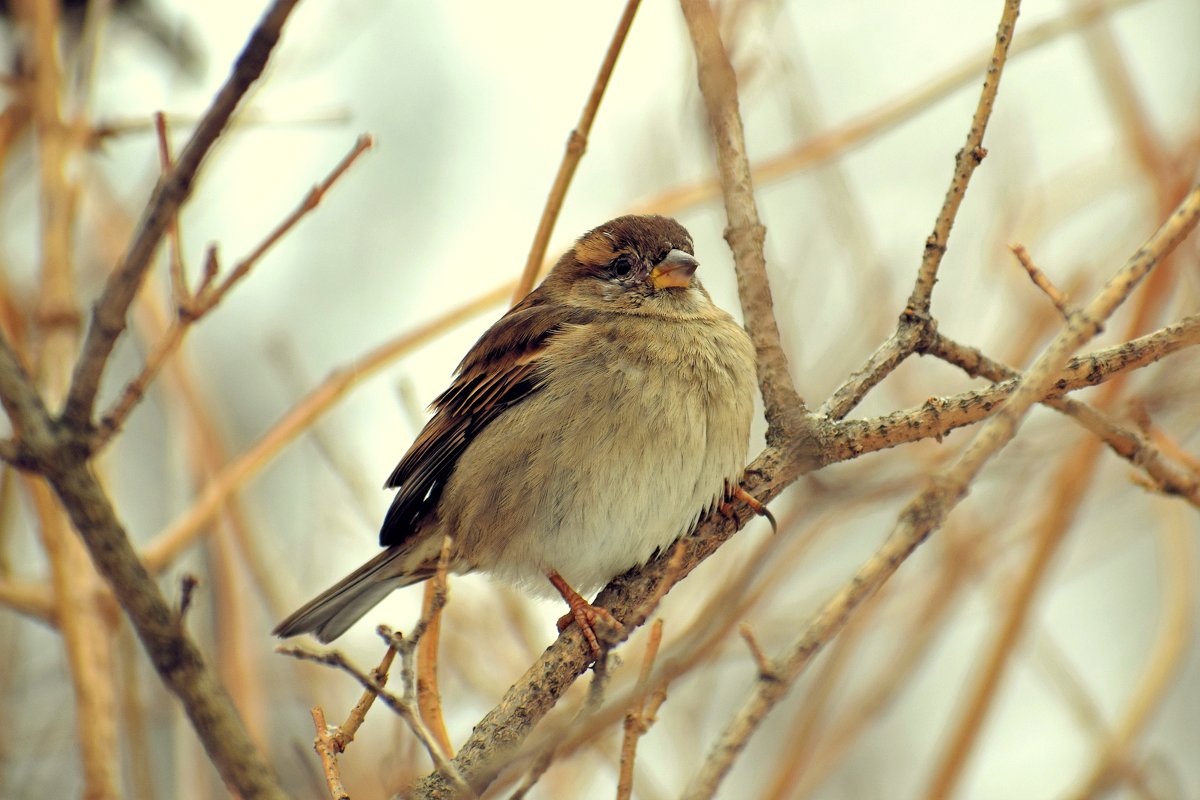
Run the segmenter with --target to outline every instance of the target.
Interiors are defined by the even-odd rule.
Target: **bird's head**
[[[544,287],[569,304],[588,308],[648,314],[685,314],[710,300],[694,274],[698,267],[690,234],[676,221],[667,217],[630,215],[616,218],[584,234],[560,260],[545,281]]]

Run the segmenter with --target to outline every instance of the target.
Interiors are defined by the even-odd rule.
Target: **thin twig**
[[[903,318],[900,325],[868,358],[866,362],[849,376],[819,408],[817,414],[832,420],[841,420],[876,386],[889,375],[910,355],[919,348],[919,340],[923,331],[921,326],[904,324]]]
[[[665,699],[665,688],[659,689],[651,708],[647,708],[646,702],[650,688],[649,681],[651,673],[662,639],[663,621],[659,617],[651,626],[636,688],[639,698],[627,714],[625,718],[619,765],[619,776],[616,796],[617,800],[628,800],[632,797],[634,763],[638,741],[649,729],[650,725],[654,722],[657,711]],[[657,694],[661,694],[662,699],[657,699]]]
[[[933,231],[926,240],[923,257],[907,304],[900,316],[896,332],[870,357],[865,365],[853,373],[821,407],[821,413],[832,419],[842,419],[885,377],[898,365],[928,342],[937,327],[929,315],[932,291],[953,225],[974,171],[986,155],[982,142],[998,91],[1003,68],[1009,53],[1020,5],[1019,0],[1006,0],[991,56],[988,62],[985,80],[963,148],[956,154],[954,171]]]
[[[275,649],[280,654],[337,668],[351,675],[366,689],[374,694],[398,715],[405,722],[429,755],[439,774],[449,781],[455,791],[466,797],[474,797],[474,794],[454,765],[443,752],[423,723],[412,699],[408,697],[411,678],[405,680],[405,696],[398,696],[388,691],[372,677],[347,660],[340,652],[335,650],[315,652],[298,647],[287,647],[281,646]],[[393,639],[401,639],[397,646],[403,660],[405,647],[403,638],[396,635]]]
[[[103,415],[95,441],[97,448],[109,441],[122,426],[166,361],[179,347],[189,327],[216,307],[272,246],[291,230],[301,219],[317,207],[324,196],[333,185],[372,144],[371,136],[363,135],[324,180],[311,189],[296,208],[275,227],[252,252],[238,263],[219,285],[213,287],[213,277],[216,272],[215,251],[209,250],[204,278],[195,295],[187,296],[179,307],[178,315],[148,357],[142,371],[129,383],[111,409]],[[173,286],[182,284],[173,278]]]
[[[358,730],[365,720],[366,715],[376,699],[377,693],[367,688],[349,713],[346,720],[332,734],[339,752],[344,752],[349,745],[353,741]],[[397,653],[396,647],[389,644],[380,662],[370,673],[371,678],[381,687],[386,685],[389,671]]]
[[[183,262],[178,218],[176,214],[170,221],[168,227],[170,292],[172,303],[175,308],[181,308],[191,295]],[[163,175],[168,174],[173,166],[173,162],[166,118],[160,110],[153,114],[154,126],[158,143],[160,160],[160,170]]]
[[[927,316],[930,310],[931,296],[941,262],[946,250],[951,230],[975,168],[981,163],[987,152],[983,147],[983,140],[999,88],[1000,80],[1013,36],[1020,7],[1020,0],[1006,0],[1000,24],[997,29],[993,51],[987,69],[983,88],[964,145],[956,154],[954,174],[932,232],[926,241],[923,256],[914,288],[906,307],[906,313],[918,317]]]
[[[71,136],[72,121],[63,111],[74,105],[61,62],[58,3],[18,3],[14,8],[25,28],[31,57],[28,100],[32,111],[38,181],[38,235],[40,272],[36,305],[31,316],[36,330],[29,338],[30,355],[45,403],[57,409],[65,399],[74,357],[78,349],[81,314],[75,283],[74,233],[78,222],[76,211],[80,185],[72,161],[77,150]],[[34,508],[38,530],[49,564],[55,605],[73,699],[75,736],[78,745],[83,795],[98,800],[116,799],[120,783],[116,688],[113,682],[112,616],[103,612],[102,584],[82,542],[72,532],[65,513],[56,503],[50,488],[40,479],[26,474],[25,479]]]
[[[1200,509],[1200,477],[1185,467],[1171,462],[1153,441],[1137,431],[1121,425],[1104,412],[1093,406],[1067,397],[1053,397],[1042,400],[1045,404],[1071,417],[1106,443],[1113,452],[1145,471],[1159,491],[1182,497]],[[938,334],[928,353],[962,368],[972,375],[981,375],[993,381],[1011,381],[1020,375],[1017,371],[986,356],[976,349],[967,347]],[[1200,314],[1181,323],[1186,332],[1189,320],[1200,322]],[[1073,359],[1072,363],[1083,365],[1087,363],[1086,359]],[[1178,325],[1172,329],[1180,330]]]
[[[349,800],[349,795],[343,784],[337,759],[338,754],[342,748],[327,724],[324,713],[320,706],[314,706],[311,710],[311,714],[314,724],[316,735],[314,741],[314,748],[321,760],[326,783],[332,800]]]
[[[589,134],[601,101],[641,0],[627,0],[590,94],[576,126],[569,135],[565,152],[542,214],[524,269],[513,293],[512,304],[516,303],[530,291],[545,258],[549,240],[566,194],[576,169],[586,149]]]
[[[140,287],[160,241],[178,210],[190,195],[203,160],[224,130],[243,97],[261,75],[287,20],[299,0],[275,0],[265,12],[238,58],[228,78],[201,119],[170,173],[160,178],[145,208],[136,233],[122,261],[111,274],[97,303],[78,358],[63,413],[63,421],[77,428],[84,428],[90,423],[97,392],[112,349],[125,328],[128,309]]]
[[[755,662],[760,679],[771,681],[778,679],[775,666],[759,644],[748,624],[743,623],[738,627],[738,632],[746,644]]]
[[[1020,244],[1011,244],[1010,248],[1019,263],[1025,270],[1035,285],[1044,292],[1064,319],[1069,319],[1070,315],[1069,301],[1066,297],[1040,269],[1036,266],[1026,248]]]

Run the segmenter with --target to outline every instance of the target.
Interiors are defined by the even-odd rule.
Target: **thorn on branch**
[[[199,579],[194,575],[190,573],[185,573],[182,577],[180,583],[180,598],[179,605],[176,615],[176,623],[182,625],[185,617],[190,608],[195,590],[199,584]]]
[[[760,679],[769,682],[778,682],[781,678],[774,664],[761,648],[748,624],[744,623],[738,627],[739,633],[746,643],[757,666]]]
[[[1035,285],[1044,292],[1065,320],[1069,320],[1072,313],[1068,299],[1036,265],[1025,247],[1020,244],[1011,244],[1010,249]]]

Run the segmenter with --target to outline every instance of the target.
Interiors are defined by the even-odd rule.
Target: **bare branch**
[[[201,119],[170,173],[159,179],[138,225],[138,229],[123,259],[110,275],[103,292],[93,309],[92,318],[76,366],[63,412],[63,421],[79,429],[89,425],[101,378],[116,341],[126,327],[128,309],[140,287],[159,243],[178,210],[190,195],[201,164],[252,84],[260,77],[288,18],[299,0],[274,0],[254,30],[238,58],[230,75]]]
[[[388,691],[373,678],[350,662],[338,651],[313,652],[302,648],[281,646],[276,649],[280,654],[337,668],[351,675],[367,690],[374,694],[402,718],[429,754],[441,776],[448,781],[456,797],[471,797],[475,796],[453,764],[442,751],[422,721],[413,700],[409,695],[409,681],[406,681],[405,696],[401,697]],[[397,648],[403,657],[403,645],[398,643]]]
[[[633,762],[637,755],[637,741],[648,731],[662,701],[658,701],[647,714],[646,698],[650,688],[650,672],[654,667],[654,660],[658,655],[658,648],[662,641],[663,621],[657,618],[650,627],[650,638],[646,640],[646,653],[642,658],[642,668],[638,675],[637,690],[639,697],[638,701],[625,717],[625,732],[621,739],[621,761],[617,786],[617,800],[629,800],[633,795]],[[666,696],[665,689],[662,693],[664,700]]]
[[[928,343],[937,328],[929,314],[932,291],[951,230],[974,170],[986,155],[982,142],[998,91],[1000,79],[1012,41],[1020,0],[1007,0],[997,32],[983,87],[964,146],[956,155],[954,172],[933,231],[926,241],[924,252],[912,293],[900,317],[897,330],[821,407],[822,414],[833,419],[841,419],[860,402],[868,392],[910,355]]]
[[[447,574],[452,538],[445,535],[434,578],[426,583],[424,593],[421,617],[417,627],[421,634],[414,633],[418,638],[416,656],[416,701],[419,713],[444,752],[452,756],[453,748],[446,727],[442,710],[438,678],[438,657],[442,612],[448,599],[448,579]]]
[[[1175,211],[1083,310],[1073,313],[1069,323],[1031,367],[1000,411],[988,421],[955,463],[934,475],[929,486],[906,505],[886,542],[843,589],[829,600],[784,656],[776,660],[782,680],[757,684],[753,693],[722,734],[700,772],[694,778],[684,796],[690,798],[710,797],[767,713],[825,644],[842,629],[853,610],[878,590],[967,493],[967,488],[986,463],[1013,438],[1028,409],[1051,389],[1073,350],[1099,332],[1105,321],[1145,275],[1179,244],[1200,218],[1200,188],[1194,189]]]
[[[108,442],[121,427],[167,360],[177,350],[190,326],[214,309],[271,247],[285,235],[306,215],[316,208],[330,188],[373,143],[370,136],[363,135],[324,180],[311,189],[296,208],[270,232],[250,254],[240,261],[219,286],[213,287],[217,264],[214,250],[209,250],[203,281],[195,294],[184,297],[178,309],[178,315],[147,358],[144,368],[127,386],[111,410],[104,414],[95,438],[97,448]],[[184,287],[181,265],[178,277],[173,278],[173,287]],[[171,222],[172,233],[176,224]]]
[[[774,445],[799,435],[803,425],[804,404],[792,381],[774,313],[764,254],[765,228],[759,220],[738,104],[736,76],[721,39],[715,18],[707,0],[680,0],[696,55],[699,84],[705,101],[712,137],[716,147],[719,177],[728,221],[725,236],[734,258],[740,300],[746,327],[755,346],[758,375],[768,424],[767,443]]]
[[[314,748],[321,760],[327,786],[332,800],[349,800],[349,795],[342,782],[339,766],[337,760],[337,755],[342,749],[335,736],[327,725],[324,713],[320,706],[314,706],[311,710],[311,714],[314,724],[316,735],[314,741]]]
[[[516,284],[512,299],[514,305],[531,290],[545,259],[549,240],[566,194],[576,169],[585,151],[592,124],[641,0],[627,0],[625,7],[577,125],[570,133],[563,158],[548,197],[522,274]]]
[[[378,695],[370,689],[366,689],[356,704],[349,713],[345,722],[340,725],[332,735],[337,746],[339,752],[343,752],[354,739],[357,732],[365,720],[365,717]],[[371,671],[370,676],[378,686],[386,686],[390,668],[398,651],[395,645],[389,645],[379,664]]]
[[[1171,462],[1154,442],[1139,432],[1119,424],[1103,411],[1088,404],[1065,397],[1054,397],[1043,400],[1047,405],[1070,416],[1109,445],[1110,449],[1147,473],[1158,490],[1182,497],[1200,509],[1200,479],[1185,467]],[[994,361],[973,348],[967,348],[938,334],[930,353],[959,366],[973,375],[981,375],[996,381],[1012,380],[1019,375],[1016,370]],[[1170,340],[1172,345],[1183,346],[1200,340],[1200,315],[1194,315],[1175,325],[1130,343],[1110,349],[1128,354],[1130,345],[1150,341],[1161,342],[1165,331],[1172,331],[1175,335]],[[1090,362],[1086,359],[1073,359],[1066,370],[1071,373],[1073,364],[1084,366]],[[1059,380],[1063,388],[1070,388],[1070,380]],[[1097,373],[1087,369],[1087,377],[1090,382]],[[1113,363],[1108,359],[1101,359],[1097,363]]]
[[[964,144],[955,157],[955,170],[932,233],[926,240],[924,253],[914,288],[904,313],[921,318],[927,316],[930,310],[931,297],[939,266],[945,253],[950,233],[975,168],[980,164],[987,153],[982,144],[998,91],[1002,72],[1013,36],[1020,7],[1020,0],[1006,0],[1003,15],[996,33],[996,40],[986,74],[983,89]]]

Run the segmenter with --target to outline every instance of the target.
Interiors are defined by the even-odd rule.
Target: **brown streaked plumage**
[[[712,302],[697,279],[691,236],[676,221],[662,217],[631,216],[615,219],[585,234],[535,289],[484,333],[459,365],[453,383],[433,403],[434,414],[386,482],[397,491],[379,534],[385,551],[282,622],[274,632],[283,637],[311,631],[324,642],[334,639],[393,589],[431,577],[445,534],[453,538],[450,566],[455,573],[481,570],[537,590],[553,588],[568,601],[594,652],[600,649],[592,627],[598,613],[574,591],[590,592],[621,572],[640,564],[684,534],[734,486],[745,462],[754,388],[754,351],[744,330]]]

